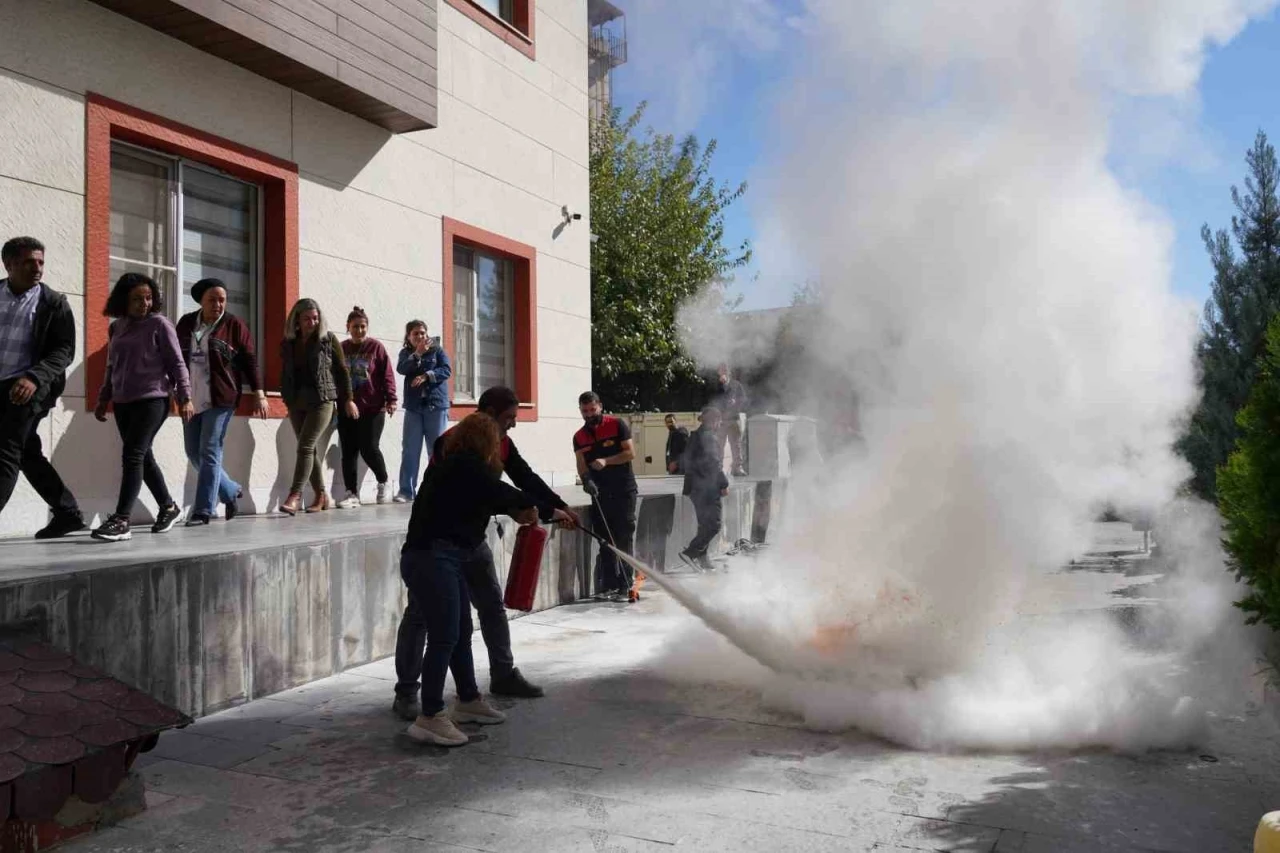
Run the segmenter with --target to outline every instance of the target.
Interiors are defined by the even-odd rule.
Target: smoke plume
[[[1130,749],[1186,743],[1199,732],[1206,708],[1194,661],[1230,612],[1231,589],[1213,544],[1211,511],[1170,502],[1189,472],[1171,448],[1197,393],[1193,360],[1197,309],[1170,291],[1171,224],[1112,170],[1114,116],[1130,104],[1193,99],[1207,50],[1226,43],[1275,0],[991,0],[967,5],[936,0],[809,0],[800,23],[804,47],[774,119],[778,139],[767,192],[777,239],[811,262],[824,294],[803,355],[811,400],[856,399],[857,438],[791,484],[787,519],[769,557],[716,592],[735,625],[776,638],[795,667],[786,677],[745,668],[778,702],[823,728],[857,726],[915,746],[1028,748],[1088,744]],[[1160,655],[1135,648],[1113,620],[1091,617],[1018,618],[1046,577],[1089,548],[1090,522],[1108,505],[1130,513],[1181,513],[1180,578]],[[707,364],[721,359],[720,336],[693,322],[689,347]]]

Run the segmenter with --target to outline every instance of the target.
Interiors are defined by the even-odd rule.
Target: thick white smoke
[[[786,528],[753,578],[736,575],[720,595],[739,622],[788,640],[799,671],[812,670],[814,628],[823,627],[826,675],[769,681],[771,694],[821,727],[859,726],[911,745],[969,747],[1104,745],[1131,749],[1187,742],[1205,719],[1186,662],[1230,607],[1221,583],[1186,587],[1204,612],[1181,618],[1162,658],[1133,652],[1114,623],[1096,617],[1029,625],[1015,619],[1027,591],[1089,546],[1089,523],[1103,505],[1153,513],[1168,505],[1188,472],[1171,447],[1197,392],[1193,361],[1197,309],[1170,291],[1170,223],[1112,173],[1113,115],[1135,99],[1193,98],[1207,48],[1225,43],[1276,0],[991,0],[966,4],[935,0],[807,0],[803,56],[776,120],[783,140],[767,191],[778,240],[811,261],[826,293],[822,322],[812,330],[807,358],[815,398],[845,384],[856,390],[861,441],[793,487]],[[1209,554],[1182,569],[1225,581],[1219,557]],[[723,355],[700,345],[724,337],[700,335],[689,343],[707,363]]]

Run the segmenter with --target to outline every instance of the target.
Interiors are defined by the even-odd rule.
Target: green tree
[[[1224,544],[1229,556],[1229,565],[1250,588],[1249,594],[1237,604],[1250,615],[1249,624],[1261,622],[1280,630],[1280,321],[1279,317],[1271,322],[1266,334],[1266,350],[1257,365],[1257,378],[1246,405],[1238,416],[1239,438],[1227,464],[1216,473],[1219,507],[1225,522]]]
[[[710,301],[731,305],[726,283],[732,271],[748,263],[752,252],[747,242],[731,249],[724,241],[724,211],[744,194],[747,186],[718,183],[710,174],[716,142],[701,146],[692,135],[681,140],[649,130],[637,132],[645,107],[643,103],[628,119],[616,108],[592,126],[590,157],[592,245],[591,276],[593,386],[613,412],[662,409],[677,403],[698,404],[702,386],[694,362],[681,350],[677,313],[683,303],[708,288]]]
[[[1216,494],[1216,472],[1229,455],[1237,437],[1236,415],[1247,400],[1265,344],[1267,326],[1280,304],[1280,202],[1277,198],[1280,172],[1274,148],[1261,130],[1246,155],[1248,171],[1243,192],[1233,186],[1230,193],[1238,214],[1232,217],[1231,231],[1211,232],[1206,224],[1201,234],[1214,268],[1211,299],[1205,305],[1197,357],[1204,394],[1178,446],[1193,468],[1192,491],[1210,501]]]

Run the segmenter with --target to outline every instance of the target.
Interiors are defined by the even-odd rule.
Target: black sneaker
[[[185,524],[186,527],[192,527],[210,524],[212,518],[208,514],[202,513],[193,513],[188,519]]]
[[[181,508],[175,503],[161,509],[151,529],[153,534],[165,533],[172,529],[180,518],[182,514]]]
[[[46,526],[35,533],[34,538],[40,540],[59,538],[71,533],[84,529],[86,524],[82,516],[78,514],[73,515],[67,514],[55,514],[51,520]]]
[[[513,668],[509,674],[500,678],[492,678],[489,692],[496,695],[520,698],[539,698],[545,695],[543,688],[527,681],[517,668]]]
[[[687,549],[683,549],[678,555],[686,567],[692,571],[699,572],[698,557]]]
[[[104,541],[125,541],[131,539],[130,523],[128,517],[116,516],[111,516],[100,526],[90,533],[93,538]]]
[[[395,714],[403,720],[413,722],[421,715],[421,707],[417,696],[405,696],[397,695],[393,703],[392,709]]]
[[[701,571],[708,572],[715,572],[716,568],[705,552],[696,558],[696,564]]]
[[[243,492],[241,489],[233,500],[224,503],[224,510],[225,520],[229,521],[235,518],[239,513],[238,504],[238,500],[243,497]]]

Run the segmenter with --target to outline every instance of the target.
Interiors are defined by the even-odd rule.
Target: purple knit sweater
[[[172,395],[180,403],[190,400],[190,380],[174,327],[162,314],[151,314],[142,319],[126,317],[115,320],[110,327],[106,374],[100,391],[99,402],[124,403]]]

